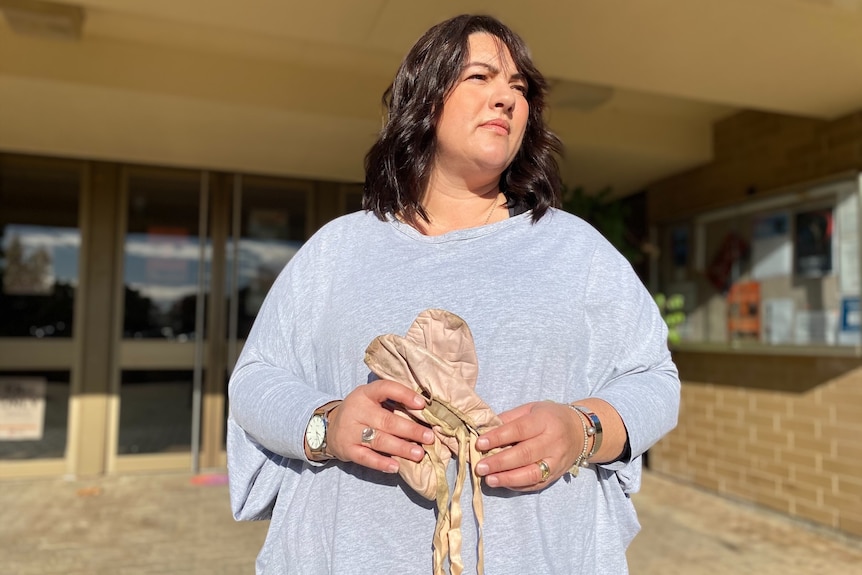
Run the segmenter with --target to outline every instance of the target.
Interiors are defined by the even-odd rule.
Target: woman
[[[476,392],[504,422],[478,439],[477,448],[489,453],[475,466],[484,483],[484,560],[486,573],[626,573],[625,550],[639,528],[629,494],[638,487],[641,454],[676,424],[680,383],[667,349],[665,324],[629,265],[595,230],[574,216],[559,211],[559,181],[555,157],[560,145],[542,121],[546,84],[520,38],[493,17],[459,16],[431,28],[408,53],[385,97],[388,108],[387,124],[366,159],[365,212],[347,215],[323,227],[288,264],[267,297],[231,378],[228,450],[232,503],[236,519],[272,518],[269,532],[257,563],[258,573],[428,573],[432,571],[431,542],[436,522],[433,503],[417,496],[400,478],[398,457],[419,462],[434,436],[427,426],[392,413],[393,404],[419,410],[425,399],[400,383],[376,378],[363,363],[365,349],[377,335],[404,333],[422,310],[439,307],[464,318],[473,334],[479,370]],[[467,572],[476,570],[478,540],[466,495],[462,553]]]

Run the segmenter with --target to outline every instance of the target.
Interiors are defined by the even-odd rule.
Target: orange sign
[[[727,296],[728,312],[728,334],[731,339],[749,338],[758,339],[761,325],[760,316],[760,282],[740,282],[731,286]]]

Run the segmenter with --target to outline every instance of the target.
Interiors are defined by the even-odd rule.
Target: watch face
[[[323,416],[319,415],[314,415],[309,422],[306,431],[306,441],[311,451],[320,450],[323,446],[325,441],[326,431],[326,426]]]

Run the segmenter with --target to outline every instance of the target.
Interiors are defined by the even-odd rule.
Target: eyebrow
[[[487,69],[491,74],[496,75],[500,74],[500,69],[493,65],[483,62],[473,61],[475,62],[468,62],[462,67],[462,71],[475,66],[481,67]],[[526,77],[521,72],[517,72],[510,76],[510,81],[516,80],[526,82]]]

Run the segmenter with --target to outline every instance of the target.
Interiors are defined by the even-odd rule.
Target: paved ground
[[[231,519],[223,476],[169,475],[131,475],[87,481],[40,480],[0,482],[0,575],[237,575],[253,573],[254,558],[265,533],[267,523],[236,523]],[[644,528],[628,553],[632,575],[701,575],[721,573],[757,573],[761,575],[832,574],[862,574],[862,540],[848,538],[770,513],[732,502],[649,473],[635,501]]]
[[[646,474],[641,492],[634,498],[643,529],[630,547],[628,555],[632,575],[712,575],[722,573],[773,575],[806,575],[811,574],[862,575],[862,539],[843,536],[835,532],[790,519],[785,516],[748,505],[733,502],[710,493],[651,474]]]

